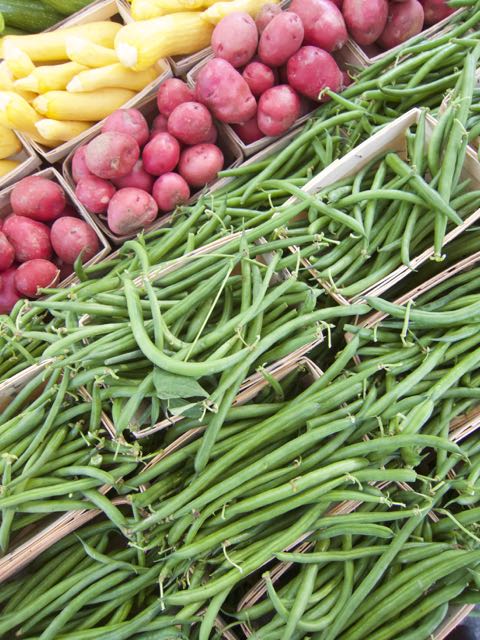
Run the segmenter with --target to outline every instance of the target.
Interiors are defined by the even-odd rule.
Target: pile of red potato
[[[218,132],[209,109],[195,99],[194,93],[181,79],[167,79],[159,88],[157,96],[158,114],[150,127],[145,117],[136,109],[120,109],[107,118],[99,135],[76,151],[72,160],[72,176],[76,186],[76,194],[81,203],[93,214],[106,214],[108,227],[115,234],[122,236],[132,234],[153,223],[160,212],[165,213],[186,202],[192,193],[215,180],[225,161],[222,151],[216,143]]]
[[[10,199],[11,213],[0,221],[0,313],[8,313],[20,297],[35,298],[38,294],[39,288],[48,288],[72,273],[75,261],[80,257],[82,262],[90,260],[100,249],[99,240],[94,230],[83,220],[78,217],[61,186],[56,182],[41,176],[32,176],[20,180],[11,191]]]
[[[205,64],[196,77],[196,98],[207,105],[217,119],[232,126],[244,143],[248,144],[267,136],[279,136],[289,129],[301,115],[311,110],[316,102],[328,100],[326,89],[339,93],[349,82],[348,75],[340,69],[332,54],[342,48],[350,37],[362,46],[375,43],[383,49],[390,49],[419,33],[422,29],[450,15],[454,11],[442,0],[405,0],[389,2],[385,0],[293,0],[285,12],[276,4],[265,4],[255,21],[246,13],[232,13],[221,20],[213,32],[211,43],[215,57]]]

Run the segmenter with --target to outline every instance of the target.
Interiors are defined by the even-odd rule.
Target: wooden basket
[[[94,220],[81,204],[78,201],[73,191],[56,169],[50,167],[32,175],[52,180],[60,185],[65,192],[72,205],[78,214],[94,231],[99,241],[100,248],[97,254],[84,264],[86,266],[92,265],[101,261],[110,251],[110,247],[106,239]],[[13,184],[0,192],[0,219],[3,219],[12,213],[10,205],[10,196],[14,186]],[[58,284],[57,287],[64,288],[78,281],[77,276],[73,273]]]
[[[217,124],[219,135],[218,144],[224,155],[226,164],[225,168],[232,168],[240,165],[243,157],[238,145],[230,139],[222,125]],[[71,169],[73,157],[78,148],[86,144],[98,134],[98,130],[90,130],[80,143],[71,149],[63,164],[63,175],[72,190],[76,190]],[[109,229],[106,220],[106,215],[94,215],[98,225],[106,236],[116,245],[121,245],[127,240],[135,237],[141,230],[122,236],[116,234]],[[148,96],[135,105],[150,123],[158,113],[156,96]],[[145,233],[167,225],[172,216],[172,212],[164,214],[160,213],[156,221],[144,228]],[[225,183],[224,179],[220,179],[205,188],[209,193],[213,193]],[[187,204],[194,204],[204,191],[203,189],[194,193]],[[163,78],[158,84],[159,87],[166,78]]]
[[[383,152],[392,151],[404,157],[406,153],[406,130],[418,121],[421,111],[414,108],[385,127],[314,177],[301,190],[312,195],[344,178],[355,176],[359,171]],[[433,246],[412,258],[410,266],[401,265],[386,277],[349,299],[336,292],[330,283],[320,277],[308,259],[300,260],[313,277],[338,304],[347,305],[359,302],[369,296],[379,296],[391,288],[434,255]],[[461,176],[470,179],[472,189],[480,189],[480,164],[471,149],[467,149],[465,161]],[[444,245],[446,245],[480,219],[480,208],[467,217],[462,224],[451,229],[445,236]],[[426,137],[428,141],[437,123],[435,119],[426,114]],[[298,201],[293,197],[285,203],[285,207],[293,205]],[[298,248],[293,245],[290,251],[297,252]]]

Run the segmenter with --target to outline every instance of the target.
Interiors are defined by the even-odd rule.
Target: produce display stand
[[[312,250],[309,254],[303,249],[300,240],[304,228],[299,232],[295,226],[291,235],[287,224],[305,221],[313,225],[308,205],[301,209],[301,195],[306,194],[312,201],[319,198],[319,192],[335,184],[340,183],[339,190],[346,188],[346,193],[355,193],[348,181],[368,168],[371,170],[377,158],[384,157],[390,151],[405,159],[409,158],[413,138],[410,129],[421,122],[425,124],[425,152],[432,140],[444,135],[442,126],[449,126],[453,132],[456,125],[440,120],[453,99],[459,103],[467,98],[461,92],[468,93],[468,80],[452,89],[463,69],[454,70],[455,81],[441,100],[425,116],[422,91],[417,105],[412,108],[410,88],[399,81],[399,90],[394,82],[390,88],[390,99],[399,106],[397,117],[393,117],[394,110],[390,104],[380,113],[367,102],[374,102],[382,93],[388,96],[388,90],[383,85],[374,85],[373,76],[368,76],[369,68],[389,59],[391,66],[381,69],[395,74],[395,68],[406,60],[401,57],[408,46],[408,57],[414,54],[410,45],[419,45],[417,51],[427,59],[426,52],[435,48],[435,40],[447,36],[462,20],[468,16],[473,0],[460,8],[459,0],[454,0],[455,13],[427,28],[422,33],[383,53],[376,45],[361,47],[350,38],[334,57],[343,72],[351,72],[352,77],[363,72],[367,77],[365,93],[360,96],[349,92],[347,98],[338,97],[339,110],[353,111],[352,123],[355,119],[366,121],[360,143],[347,146],[350,123],[336,125],[334,136],[350,150],[330,163],[324,162],[320,171],[302,167],[282,194],[296,193],[299,196],[284,195],[281,204],[274,204],[270,198],[270,209],[263,209],[262,193],[270,188],[263,186],[260,178],[253,189],[253,202],[261,202],[259,210],[241,198],[241,187],[236,188],[238,184],[246,183],[250,176],[263,175],[262,171],[302,135],[302,126],[308,123],[314,126],[321,124],[322,105],[318,111],[304,114],[279,138],[266,137],[246,145],[236,133],[232,125],[217,122],[218,144],[225,158],[226,174],[193,193],[189,201],[182,205],[182,215],[192,206],[204,203],[212,217],[217,215],[215,206],[241,210],[241,207],[250,207],[251,218],[247,216],[241,225],[222,224],[222,232],[215,231],[214,239],[195,244],[194,232],[189,238],[182,256],[183,247],[173,259],[149,263],[148,245],[151,232],[158,232],[155,242],[160,244],[175,233],[180,209],[160,214],[155,222],[138,233],[138,241],[127,245],[127,247],[136,247],[135,262],[133,261],[120,272],[110,274],[111,262],[126,255],[122,247],[126,241],[137,238],[136,232],[120,236],[109,229],[105,215],[91,215],[75,196],[75,182],[72,175],[72,160],[75,152],[99,134],[103,121],[70,141],[50,150],[24,135],[19,135],[23,150],[12,159],[21,161],[18,167],[0,179],[0,223],[13,212],[9,199],[16,183],[28,176],[40,176],[61,185],[77,215],[93,229],[101,246],[97,254],[81,268],[55,286],[58,291],[52,305],[50,316],[39,304],[17,303],[10,319],[3,321],[0,314],[0,350],[18,335],[22,339],[24,313],[34,318],[35,308],[39,312],[33,325],[26,327],[27,336],[46,343],[46,354],[33,357],[27,351],[27,361],[36,361],[8,379],[0,382],[0,414],[8,415],[5,424],[0,424],[0,443],[6,429],[10,428],[8,406],[12,411],[17,406],[12,404],[21,392],[31,394],[28,385],[34,380],[41,380],[39,387],[23,403],[16,413],[28,412],[28,408],[47,388],[47,375],[55,368],[62,371],[57,384],[62,384],[72,402],[80,404],[79,423],[67,423],[77,439],[92,452],[112,452],[117,447],[116,457],[121,447],[127,448],[135,471],[126,473],[121,469],[117,477],[112,469],[119,466],[116,458],[113,464],[107,456],[105,467],[99,462],[98,469],[92,469],[98,462],[70,463],[64,475],[58,474],[66,482],[65,478],[90,476],[101,480],[90,493],[82,490],[69,494],[65,503],[50,512],[38,510],[29,503],[25,513],[43,514],[38,517],[18,518],[10,537],[9,518],[24,513],[21,509],[17,512],[8,501],[12,497],[16,499],[16,491],[9,492],[11,467],[30,445],[27,443],[18,456],[9,456],[8,450],[0,461],[3,464],[2,491],[0,491],[0,502],[6,498],[7,502],[0,504],[0,513],[6,526],[0,520],[0,549],[3,549],[3,555],[0,552],[0,637],[2,625],[9,624],[9,614],[2,616],[2,606],[12,591],[15,580],[21,581],[31,572],[44,555],[51,556],[56,548],[61,548],[67,535],[73,534],[84,545],[85,557],[102,566],[112,562],[112,571],[122,571],[122,561],[111,560],[120,550],[104,541],[106,547],[102,551],[83,543],[82,530],[107,519],[115,525],[124,538],[119,546],[135,548],[138,564],[134,566],[136,575],[125,577],[120,587],[128,590],[130,580],[136,585],[151,568],[151,556],[158,553],[154,565],[165,560],[165,575],[163,569],[153,583],[144,582],[151,591],[142,592],[143,586],[133,594],[131,607],[141,610],[147,606],[145,601],[149,598],[148,606],[160,606],[159,611],[165,611],[165,601],[168,607],[178,607],[178,611],[195,611],[190,633],[196,638],[202,638],[203,621],[199,632],[199,618],[207,618],[215,638],[224,638],[225,640],[240,640],[241,638],[260,637],[260,627],[255,621],[246,623],[248,609],[270,598],[275,614],[285,621],[286,617],[276,604],[271,591],[268,590],[264,572],[267,571],[273,585],[280,586],[305,563],[305,556],[288,562],[281,552],[311,553],[322,527],[331,525],[316,524],[323,516],[338,516],[370,510],[364,507],[371,501],[376,506],[374,498],[347,500],[342,498],[332,499],[328,493],[328,502],[322,503],[321,493],[310,495],[305,502],[295,502],[298,493],[297,481],[304,481],[300,492],[328,483],[322,477],[313,479],[310,475],[322,470],[323,466],[353,457],[359,466],[355,468],[368,471],[382,458],[383,462],[375,471],[413,473],[415,481],[378,481],[370,479],[360,480],[355,477],[355,472],[341,471],[342,484],[337,485],[346,491],[344,486],[355,485],[350,492],[353,499],[366,488],[373,493],[378,489],[401,491],[405,502],[395,502],[379,493],[378,504],[388,505],[379,511],[387,512],[397,506],[408,511],[415,495],[430,501],[426,508],[423,502],[416,503],[412,520],[420,515],[422,518],[416,528],[411,528],[403,543],[414,539],[410,548],[416,545],[434,541],[432,532],[438,522],[442,523],[442,515],[451,503],[446,499],[437,506],[436,498],[437,482],[443,484],[446,477],[449,481],[462,480],[467,477],[464,464],[468,458],[461,450],[477,456],[476,465],[479,466],[477,449],[461,449],[461,446],[473,442],[476,444],[480,428],[480,395],[476,395],[475,379],[465,382],[465,389],[461,385],[468,376],[479,371],[480,349],[472,333],[459,336],[453,332],[450,334],[437,316],[429,316],[433,323],[428,334],[421,334],[426,342],[416,338],[413,346],[419,352],[412,355],[413,365],[406,355],[406,364],[402,360],[398,376],[395,369],[398,359],[392,365],[388,360],[392,354],[391,347],[378,344],[376,331],[386,327],[385,333],[398,328],[394,318],[401,318],[405,308],[408,309],[402,334],[402,345],[406,347],[405,336],[409,327],[409,308],[415,309],[415,302],[425,293],[459,274],[468,274],[469,270],[480,265],[480,249],[443,269],[436,270],[434,277],[424,278],[422,268],[437,255],[432,244],[413,256],[408,267],[406,263],[391,269],[387,276],[383,276],[356,295],[345,296],[337,291],[332,281],[325,280],[316,269]],[[222,368],[227,353],[231,357],[228,348],[213,341],[195,352],[196,341],[199,340],[219,300],[228,308],[222,313],[218,328],[215,323],[215,331],[234,318],[237,321],[237,312],[233,306],[240,301],[238,316],[241,318],[232,336],[237,351],[244,349],[249,375],[245,378],[246,367],[240,370],[242,377],[228,399],[228,391],[219,396],[217,405],[215,395],[210,400],[208,392],[204,396],[208,398],[202,405],[197,400],[196,413],[188,413],[188,409],[196,404],[181,406],[178,413],[174,411],[178,405],[161,404],[159,399],[164,399],[152,380],[158,372],[177,377],[176,385],[197,385],[205,393],[198,381],[207,378],[209,386],[213,380],[217,384],[215,375],[219,375],[218,385],[222,388],[226,380],[235,380]],[[278,259],[282,264],[264,286],[275,301],[273,293],[277,285],[285,286],[295,281],[297,288],[281,295],[283,313],[293,312],[285,323],[298,322],[298,336],[295,335],[296,344],[304,345],[293,350],[289,341],[289,353],[282,357],[276,353],[275,357],[269,355],[278,343],[273,340],[261,353],[261,358],[254,360],[255,348],[264,336],[264,326],[269,327],[269,321],[275,328],[272,333],[283,327],[274,309],[273,320],[266,321],[270,302],[265,304],[265,312],[261,311],[259,325],[255,325],[257,337],[247,343],[244,329],[252,319],[242,320],[247,317],[245,307],[254,306],[253,283],[259,289],[264,284],[257,273],[251,283],[243,277],[247,269],[251,270],[254,264],[259,274],[269,273]],[[233,258],[232,245],[241,247],[234,258],[238,260],[218,288],[217,298],[201,298],[203,307],[197,313],[204,313],[203,324],[194,338],[185,338],[181,319],[177,319],[173,329],[162,319],[165,312],[192,294],[177,286],[183,267],[190,267],[186,277],[193,277],[193,287],[198,291],[205,283],[195,280],[195,265],[202,262],[198,258]],[[181,77],[193,89],[199,72],[214,55],[211,46],[188,56],[177,56],[160,60],[156,64],[159,76],[123,106],[126,108],[136,108],[145,116],[149,126],[158,112],[156,90],[171,77]],[[447,640],[449,634],[466,619],[475,607],[475,604],[463,604],[473,602],[475,594],[479,594],[478,582],[467,581],[457,593],[439,602],[444,607],[442,622],[428,636],[431,640]],[[48,30],[113,19],[127,24],[133,21],[129,0],[98,0]],[[463,136],[456,150],[460,158],[465,150],[464,161],[460,167],[451,162],[455,186],[460,182],[464,185],[462,197],[480,192],[480,164],[476,138],[467,146],[466,138],[469,131],[463,130]],[[450,362],[450,351],[443,360],[434,361],[437,351],[440,353],[443,343],[449,344],[472,338],[472,345],[462,342],[465,352],[460,349],[458,358],[452,367],[461,372],[447,389],[452,389],[452,395],[439,395],[433,400],[430,390],[420,391],[417,397],[410,390],[424,381],[434,388],[448,377],[441,365]],[[226,444],[222,439],[213,442],[204,466],[195,454],[208,438],[202,439],[214,420],[205,419],[207,411],[224,417],[219,428],[230,427],[232,422],[237,429],[239,423],[253,440],[244,442],[250,449],[236,450],[242,444],[233,437],[245,435],[234,430]],[[119,338],[124,353],[117,357],[116,343],[111,345],[113,356],[85,376],[85,370],[80,368],[90,359],[96,362],[91,348],[102,331],[97,329],[106,317],[109,324],[103,334],[109,331],[114,335],[125,330],[124,337]],[[460,242],[469,233],[476,234],[480,220],[480,207],[462,219],[461,224],[447,227],[440,246],[445,246],[447,251],[453,240]],[[450,548],[447,553],[458,551],[464,554],[478,552],[478,538],[452,516],[450,518],[456,525],[455,536],[460,531],[469,536],[468,544],[460,545],[465,538],[442,537],[441,533],[446,531],[440,526],[440,537],[434,540],[444,543],[446,539]],[[444,452],[439,443],[440,437],[434,442],[432,433],[440,433],[436,424],[432,427],[434,419],[442,422],[442,447],[451,454],[454,461],[445,475],[430,473],[437,469],[428,460],[440,451]],[[441,587],[434,581],[421,595],[414,596],[400,613],[402,617],[408,605],[408,615],[412,614],[410,608],[420,607],[423,598],[427,601],[434,590],[432,585],[439,591],[451,585],[445,583],[451,574],[440,574]],[[56,332],[57,339],[80,335],[70,353],[68,349],[54,356],[48,350],[48,344],[53,344],[52,332]],[[296,531],[297,537],[291,536],[289,543],[278,548],[267,548],[265,556],[258,555],[259,543],[275,541],[279,531]],[[381,457],[389,439],[411,435],[414,443],[398,444],[388,463]],[[125,413],[134,418],[128,424],[128,432],[120,430],[118,419],[127,402],[138,396],[138,404],[133,403],[135,411]],[[402,558],[399,563],[395,553],[385,565],[393,571],[385,577],[383,572],[380,577],[386,583],[404,568],[398,565],[411,562]],[[456,398],[453,391],[459,385],[459,397],[466,400],[464,404],[452,402],[451,407],[455,408],[441,416],[436,402],[444,402],[445,398]],[[466,319],[461,328],[470,327],[480,313],[475,306],[480,304],[475,297],[476,293],[470,296],[470,288],[463,304],[474,309],[473,316]],[[411,523],[402,512],[401,517],[391,519],[408,523],[392,525],[392,548]],[[295,529],[294,515],[300,522],[310,508],[326,506],[303,528],[301,535]],[[340,535],[349,539],[349,547],[332,546],[333,551],[358,549],[352,547],[352,538],[358,535],[368,538],[370,535],[381,543],[374,533],[359,533],[343,532],[334,535],[337,543]],[[349,558],[357,562],[357,556],[342,556],[333,560],[347,558],[351,567],[351,585],[348,587],[353,601],[358,593],[354,565]],[[250,220],[258,214],[258,226],[272,224],[264,236],[259,233],[250,241]],[[391,311],[393,318],[386,313],[373,310],[382,307],[373,298],[383,298],[387,302],[393,299],[397,314]],[[34,473],[32,486],[40,487],[40,491],[55,484],[55,477],[36,478]],[[328,454],[316,458],[317,467],[301,467],[304,457],[308,459],[326,446]],[[190,580],[196,571],[194,593],[199,593],[204,589],[207,595],[202,599],[198,594],[197,599],[188,602]],[[371,624],[374,639],[380,628],[385,629],[385,623],[367,620],[370,613],[367,609],[366,622],[362,620],[362,624]],[[143,422],[143,416],[149,415],[150,406],[156,391],[157,412],[148,424]],[[448,194],[447,205],[451,202],[450,193],[444,184],[438,188],[437,175],[427,187]],[[411,161],[409,169],[412,171],[399,188],[411,193],[408,181],[414,175],[417,177],[416,166]],[[92,608],[110,598],[101,591],[87,602]],[[82,634],[82,615],[90,622],[90,612],[81,615],[75,619],[75,614],[84,604],[79,601],[79,608],[71,613]],[[68,306],[85,287],[91,297],[80,301],[73,308]],[[431,496],[424,495],[413,482],[423,483],[430,479]],[[180,623],[176,612],[173,617],[178,638],[183,638],[182,631],[186,627],[183,620]],[[341,640],[344,632],[351,633],[351,618],[332,637]],[[89,278],[89,267],[104,268],[104,273],[109,274],[104,282],[98,275],[102,271],[95,269],[95,276]],[[223,289],[230,277],[235,282],[227,286],[230,297],[228,304],[221,297]],[[327,435],[307,440],[311,432],[325,427]],[[30,481],[27,464],[25,479],[16,478],[16,487],[24,491],[22,483]],[[398,356],[405,357],[403,349],[398,349],[398,333],[391,341]],[[274,248],[271,253],[255,253],[259,246],[271,244]],[[114,369],[118,362],[126,373],[124,380],[115,375]],[[342,239],[334,218],[327,229]],[[233,205],[229,200],[229,185],[235,185],[235,198],[239,197]],[[317,140],[318,146],[334,144],[321,138],[322,132],[319,125]],[[177,400],[196,397],[189,387],[186,394],[171,397]],[[311,331],[315,339],[304,344],[301,342],[311,329],[310,322],[316,331]],[[91,495],[96,491],[105,502],[98,508]],[[163,298],[162,279],[166,280],[165,289],[171,291],[173,299]],[[140,381],[143,375],[147,379],[150,376],[148,391],[140,395],[144,381]],[[85,405],[94,414],[94,407],[98,421],[87,419]],[[168,602],[169,592],[164,596],[164,582],[167,581],[168,589],[177,588]],[[441,75],[447,63],[441,58],[443,65],[432,84],[442,81]],[[274,226],[275,219],[287,220],[288,213],[294,212],[286,224]],[[386,410],[381,403],[391,393],[392,401]],[[63,605],[67,613],[58,614],[68,619],[69,603],[66,597]],[[72,379],[81,371],[82,381],[69,386]],[[72,359],[79,351],[82,355],[77,368]],[[289,499],[297,505],[293,514],[286,504]],[[346,437],[336,445],[336,437],[343,429]],[[166,482],[163,492],[156,493],[157,483]],[[316,292],[309,301],[303,287]],[[468,53],[470,64],[473,61],[478,68],[478,58]],[[233,483],[237,481],[240,492],[245,482],[248,491],[236,493],[237,487]],[[110,640],[115,635],[108,627],[103,628]],[[394,389],[405,384],[405,390],[396,395]],[[123,517],[124,527],[116,521],[116,513]],[[118,624],[130,618],[129,608]],[[141,633],[140,627],[134,627],[132,638]],[[371,356],[375,360],[378,354],[378,363],[373,367],[369,362]],[[158,589],[158,599],[152,600],[153,588]],[[195,356],[190,355],[199,353],[207,354],[195,362]],[[374,549],[371,556],[389,553]],[[67,640],[75,640],[69,626]],[[328,328],[328,341],[322,335],[325,326]],[[414,380],[415,371],[420,371],[424,376]],[[214,495],[215,483],[221,485],[217,496]],[[75,496],[81,495],[75,507],[71,506]],[[432,332],[445,329],[438,339]],[[478,508],[478,502],[460,503]],[[99,624],[104,624],[106,614],[99,616]],[[471,32],[471,38],[478,41],[478,32]],[[480,82],[480,69],[474,77],[477,84]],[[192,309],[200,309],[196,299],[192,303]],[[141,327],[135,326],[135,319],[142,318]],[[201,372],[193,367],[209,364]],[[263,422],[271,421],[269,434]],[[201,419],[198,418],[200,406],[205,409]],[[422,465],[410,461],[417,455]],[[215,580],[225,580],[221,590]],[[455,315],[454,330],[461,324]],[[68,308],[70,314],[67,321],[63,309]],[[339,326],[328,324],[331,316]],[[304,441],[310,444],[310,449],[302,449]],[[289,514],[281,523],[275,518]],[[250,553],[257,563],[249,565]],[[464,52],[473,44],[467,39]],[[312,561],[322,566],[323,560],[318,558]],[[294,273],[292,258],[298,258]],[[24,351],[23,342],[18,345],[18,352]],[[290,421],[288,428],[281,421],[286,418]],[[297,396],[302,396],[298,403],[299,418],[297,418]],[[53,621],[57,612],[54,607],[51,609]],[[445,156],[454,157],[449,147]],[[355,637],[355,640],[369,640],[369,637]],[[386,428],[382,421],[383,416],[389,422]],[[457,485],[448,485],[453,494]],[[292,398],[288,394],[292,388],[296,394]],[[142,496],[138,504],[132,496]],[[229,547],[234,544],[233,554],[229,555]],[[283,8],[288,8],[289,2],[281,2]],[[330,327],[335,327],[334,336],[330,335]],[[93,439],[98,437],[98,445],[92,445]],[[372,581],[370,592],[378,586]],[[42,303],[49,300],[48,296],[42,296]],[[415,431],[417,423],[422,418],[421,426]],[[410,276],[415,286],[409,288]],[[67,424],[60,423],[67,434]],[[390,611],[387,621],[392,619],[393,611]],[[298,303],[299,291],[304,298]],[[95,323],[96,313],[102,320]],[[428,183],[434,171],[425,178]],[[475,485],[468,496],[479,488]],[[321,315],[327,308],[325,321]],[[462,358],[469,358],[469,367]],[[230,368],[244,364],[237,359],[237,364]],[[48,636],[49,640],[55,640],[56,635]],[[181,343],[176,352],[173,345]],[[188,351],[187,356],[182,355],[182,349]],[[279,601],[285,612],[287,606]],[[298,236],[298,245],[295,242],[295,232]],[[372,406],[378,411],[369,413]],[[418,321],[422,330],[426,325]],[[196,565],[191,558],[199,558]],[[465,573],[464,565],[457,565]],[[145,625],[152,620],[145,617]],[[59,637],[63,637],[65,623]],[[352,351],[355,344],[359,353]],[[332,389],[337,392],[332,400]],[[63,406],[63,395],[58,409]],[[410,375],[414,381],[409,387]],[[378,420],[378,426],[369,424]],[[16,633],[22,636],[22,627]],[[413,635],[402,636],[412,640]],[[344,328],[343,321],[351,324]],[[463,109],[459,105],[456,115]],[[380,443],[375,451],[376,439]],[[371,522],[384,522],[380,518]],[[462,598],[465,592],[470,599]],[[41,630],[33,635],[40,637]],[[452,42],[462,42],[455,37]],[[424,77],[432,70],[426,69]],[[180,488],[175,483],[180,478]],[[420,316],[424,323],[427,316]],[[110,390],[115,387],[118,395]],[[371,445],[372,451],[367,450],[367,445]],[[428,456],[421,453],[428,449]],[[251,484],[258,480],[258,487]],[[449,348],[445,346],[443,357]],[[280,428],[273,420],[279,420]],[[343,446],[349,452],[345,456]],[[242,501],[245,500],[249,505],[247,508]],[[362,524],[362,520],[350,520]],[[181,561],[185,560],[185,572]],[[235,614],[241,614],[240,622]],[[406,96],[400,95],[405,88]],[[214,450],[213,444],[221,446]],[[167,469],[165,477],[160,474]],[[368,603],[375,608],[380,605]],[[191,552],[191,547],[200,551]],[[366,553],[361,558],[371,557]],[[67,365],[62,364],[66,356]],[[373,381],[371,389],[367,383]],[[413,407],[412,399],[418,403]],[[424,617],[433,610],[428,609]],[[90,424],[85,432],[81,430]],[[233,453],[240,454],[233,459]],[[264,516],[271,509],[271,515]],[[126,518],[130,520],[127,529]],[[359,409],[355,402],[362,404]],[[350,440],[351,433],[356,439]],[[347,388],[352,378],[351,388]],[[353,624],[358,624],[354,616]],[[217,499],[224,501],[222,506]],[[388,358],[382,360],[384,353]],[[184,464],[185,469],[177,467]],[[247,568],[244,572],[242,562]],[[307,617],[306,622],[313,624]],[[309,235],[318,237],[309,231]],[[45,324],[44,333],[41,324]],[[81,349],[87,349],[87,355]],[[284,483],[283,472],[287,480]],[[150,557],[145,552],[151,551]],[[0,273],[0,290],[2,283]],[[430,401],[431,407],[425,405]],[[112,511],[107,508],[110,503]],[[456,580],[457,572],[452,579]],[[255,362],[255,370],[251,363]],[[6,639],[14,636],[6,635]],[[76,606],[77,601],[70,608]]]

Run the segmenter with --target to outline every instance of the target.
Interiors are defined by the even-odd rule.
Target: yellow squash
[[[33,105],[36,111],[46,118],[59,120],[88,122],[101,120],[123,105],[134,96],[135,92],[123,89],[106,88],[101,90],[83,93],[72,93],[65,91],[56,91],[48,92],[39,96],[34,100]]]
[[[69,141],[75,138],[90,128],[95,123],[91,122],[69,121],[62,121],[51,119],[41,119],[36,124],[37,131],[41,136],[47,140],[54,141],[59,140],[63,142]]]
[[[100,67],[116,63],[118,62],[118,58],[114,49],[93,43],[84,37],[76,36],[69,36],[66,40],[66,49],[68,58],[76,63],[90,67]]]
[[[13,131],[5,127],[0,126],[0,161],[15,155],[22,150],[22,145],[19,139]]]
[[[20,165],[20,161],[4,160],[0,160],[0,177],[2,177],[15,169]]]
[[[201,50],[209,45],[214,26],[203,20],[201,12],[181,12],[152,19],[128,24],[121,29],[115,39],[115,47],[119,60],[124,66],[138,71],[147,69],[161,58],[177,55],[187,55]]]
[[[213,25],[217,24],[226,16],[236,12],[245,12],[255,18],[261,8],[265,3],[265,0],[229,0],[221,2],[217,2],[204,11],[202,15],[205,20]],[[269,0],[274,4],[278,4],[278,0]]]
[[[80,92],[93,91],[108,87],[128,89],[135,91],[140,91],[156,79],[159,72],[153,66],[143,71],[135,71],[126,68],[119,63],[115,64],[95,69],[91,69],[81,72],[71,80],[67,87],[68,92]]]
[[[121,28],[120,24],[110,21],[99,21],[53,31],[29,35],[7,36],[3,39],[3,54],[7,58],[11,51],[17,48],[24,52],[35,62],[44,62],[68,60],[66,45],[66,39],[70,36],[78,36],[105,47],[112,47],[116,35]]]
[[[63,63],[63,64],[40,66],[35,68],[29,76],[17,80],[14,84],[15,89],[30,91],[38,93],[44,93],[48,91],[59,90],[64,90],[72,78],[88,68],[86,66],[72,62]]]

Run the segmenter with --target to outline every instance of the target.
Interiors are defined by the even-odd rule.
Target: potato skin
[[[159,88],[157,94],[157,106],[160,113],[165,116],[168,117],[177,106],[183,102],[194,100],[193,92],[184,81],[177,78],[169,78],[162,83]]]
[[[85,156],[86,164],[89,171],[99,178],[108,179],[118,178],[128,174],[132,169],[139,158],[140,154],[140,148],[136,140],[129,134],[116,131],[111,132],[102,133],[88,143]]]
[[[32,259],[39,258],[49,259],[52,254],[52,248],[50,240],[50,229],[45,224],[28,218],[23,216],[11,215],[6,220],[3,227],[3,232],[15,251],[15,258],[17,262],[25,262]]]
[[[212,35],[211,43],[215,56],[227,60],[233,67],[238,68],[244,66],[252,59],[256,51],[258,43],[258,31],[254,20],[249,14],[242,12],[235,12],[224,17],[216,26]]]
[[[109,201],[113,196],[116,190],[114,186],[109,181],[93,176],[88,176],[83,178],[77,183],[75,193],[79,201],[86,207],[89,212],[96,214],[101,214],[107,211]]]
[[[372,44],[378,39],[386,26],[389,8],[387,0],[344,0],[342,11],[343,15],[348,31],[357,44],[364,46]]]
[[[423,0],[422,4],[424,11],[424,25],[427,27],[437,23],[451,15],[456,10],[453,8],[448,6],[445,0]]]
[[[5,234],[0,230],[0,273],[10,268],[14,262],[15,256],[15,252],[14,248],[7,238]]]
[[[223,168],[224,162],[224,157],[221,150],[215,145],[207,143],[195,145],[184,150],[181,155],[178,169],[180,174],[190,186],[200,188],[215,180],[219,171]]]
[[[146,171],[151,175],[158,176],[162,174],[173,170],[177,165],[180,155],[180,146],[177,140],[172,135],[167,132],[163,132],[155,135],[147,144],[144,148],[142,156],[143,164]]]
[[[158,207],[153,197],[145,191],[135,188],[125,188],[118,190],[109,203],[108,212],[108,227],[115,233],[119,235],[126,235],[137,231],[150,224],[156,219],[158,212]]]
[[[131,135],[137,142],[140,147],[147,143],[150,135],[148,124],[142,113],[137,109],[132,108],[130,109],[119,109],[107,117],[102,128],[102,133],[109,132],[121,132]]]
[[[12,310],[16,303],[21,297],[15,286],[15,279],[16,267],[12,267],[1,273],[0,280],[0,314],[8,314]]]
[[[269,23],[274,17],[282,12],[281,7],[277,4],[269,3],[265,3],[261,8],[255,19],[256,24],[258,32],[261,35],[266,27]]]
[[[343,76],[341,71],[332,56],[327,52],[312,46],[305,46],[290,58],[287,65],[287,75],[290,86],[301,94],[316,101],[327,101],[328,97],[319,97],[322,90],[328,87],[334,92],[338,92],[342,89],[343,83]]]
[[[169,116],[167,125],[169,133],[182,143],[189,145],[198,144],[203,142],[207,142],[213,125],[212,117],[208,109],[201,103],[192,101],[179,104]]]
[[[407,0],[404,2],[399,2],[391,3],[388,14],[387,23],[377,42],[383,49],[390,49],[402,43],[421,32],[423,28],[424,18],[424,11],[422,6],[418,0]]]
[[[297,14],[290,11],[285,11],[275,16],[267,25],[260,38],[258,52],[259,58],[264,64],[275,67],[283,65],[302,45],[304,37],[304,27],[302,21]]]
[[[328,52],[331,52],[342,48],[348,39],[348,35],[345,21],[339,8],[330,0],[294,0],[290,6],[290,10],[299,16],[304,26],[304,44],[316,46]]]
[[[239,124],[249,120],[256,114],[257,103],[247,83],[239,72],[228,62],[220,58],[215,58],[208,61],[198,74],[196,85],[196,99],[209,108],[214,117],[223,122],[233,124]]]
[[[52,180],[39,176],[29,176],[21,180],[16,184],[11,193],[10,202],[13,212],[17,215],[24,216],[42,222],[49,222],[57,218],[62,212],[66,205],[66,196],[61,186]]]
[[[83,255],[81,259],[84,264],[98,253],[100,246],[98,238],[93,229],[83,220],[68,216],[64,216],[53,223],[51,230],[51,242],[56,255],[63,261],[69,264],[73,264],[80,254]]]
[[[81,178],[93,175],[87,167],[85,155],[86,155],[86,145],[83,145],[76,150],[73,156],[71,164],[71,171],[74,182],[77,183]]]
[[[157,179],[154,185],[152,194],[161,212],[166,212],[174,210],[178,205],[186,203],[190,197],[190,190],[188,185],[184,178],[177,173],[173,172],[169,172],[164,174]]]
[[[23,295],[32,298],[38,296],[38,288],[47,288],[55,285],[59,277],[60,271],[54,263],[48,260],[40,259],[33,259],[22,264],[16,269],[14,280],[17,291]]]
[[[271,136],[277,136],[287,131],[299,117],[301,112],[301,105],[299,95],[288,85],[278,85],[266,91],[261,97],[259,103],[257,117],[259,130],[266,135]]]
[[[252,93],[255,97],[259,97],[267,90],[275,85],[275,75],[272,69],[263,63],[258,61],[252,61],[243,69],[242,76],[246,81]]]

